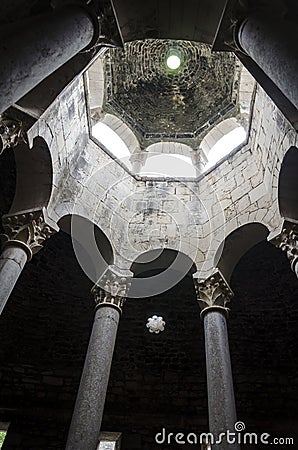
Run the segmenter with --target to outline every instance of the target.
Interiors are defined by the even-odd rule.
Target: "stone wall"
[[[48,143],[53,163],[53,190],[48,209],[51,217],[57,221],[66,214],[78,214],[92,221],[106,234],[114,250],[116,264],[128,270],[132,262],[143,252],[158,248],[170,248],[187,254],[194,260],[199,274],[206,277],[217,263],[219,249],[226,236],[244,224],[255,222],[262,223],[271,231],[279,227],[281,220],[278,207],[278,177],[282,160],[289,147],[297,143],[296,133],[259,86],[257,90],[249,141],[240,150],[236,151],[196,181],[171,180],[155,181],[136,180],[120,165],[93,142],[89,137],[87,111],[85,106],[83,77],[74,81],[61,95],[29,132],[31,139],[39,133]]]

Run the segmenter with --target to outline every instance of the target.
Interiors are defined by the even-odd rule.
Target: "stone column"
[[[272,233],[268,236],[268,240],[272,243],[278,248],[285,252],[290,262],[291,269],[295,273],[298,279],[298,223],[296,224],[290,221],[284,220],[279,230]]]
[[[132,172],[137,175],[139,175],[143,168],[146,162],[148,156],[148,152],[144,151],[140,150],[142,149],[138,149],[133,153],[132,153],[129,159],[130,162],[132,166]]]
[[[4,26],[0,30],[0,57],[1,63],[0,86],[0,114],[57,69],[99,37],[100,33],[98,19],[95,13],[77,5],[69,5],[52,13],[21,20],[21,24],[17,22]]]
[[[208,161],[204,154],[203,150],[199,148],[196,149],[196,151],[192,152],[192,161],[193,165],[196,169],[196,175],[199,176],[203,173],[205,167]]]
[[[32,258],[33,254],[37,253],[42,247],[43,242],[54,233],[58,230],[58,226],[51,220],[47,217],[46,210],[27,211],[13,215],[5,215],[2,219],[5,234],[1,236],[3,241],[2,252],[0,258],[0,315],[24,267],[26,262]]]
[[[108,269],[106,273],[99,283],[104,289],[99,288],[96,284],[92,290],[96,304],[94,321],[86,357],[79,388],[71,423],[66,446],[66,450],[96,450],[99,442],[99,436],[111,366],[118,325],[122,307],[130,285],[130,280],[124,277],[120,277]]]
[[[209,423],[210,432],[214,437],[214,442],[211,442],[213,450],[239,450],[239,445],[235,443],[229,443],[225,437],[221,439],[221,433],[235,432],[236,412],[233,385],[226,320],[228,316],[228,309],[226,306],[233,294],[220,272],[217,270],[212,276],[205,280],[195,279],[195,285],[199,304],[202,310],[201,317],[204,323],[207,378]]]
[[[270,13],[265,15],[260,13],[248,17],[243,21],[238,29],[236,39],[241,50],[253,59],[255,62],[297,109],[298,107],[298,85],[297,81],[298,65],[297,42],[297,33],[295,27],[288,24],[279,17],[275,18],[270,17]]]

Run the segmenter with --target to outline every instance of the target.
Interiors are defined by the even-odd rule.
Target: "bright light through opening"
[[[232,151],[246,140],[246,132],[242,126],[240,126],[231,131],[221,138],[216,143],[210,150],[208,154],[208,162],[206,166],[205,165],[205,170],[211,167],[224,157],[228,155]]]
[[[140,175],[144,176],[159,177],[187,177],[191,178],[196,177],[196,170],[192,163],[191,158],[183,155],[173,154],[153,154],[149,155],[145,164],[141,171]]]
[[[168,68],[174,70],[179,68],[181,63],[181,59],[176,55],[170,55],[167,59],[167,64]]]
[[[131,156],[129,150],[123,140],[108,126],[100,122],[92,127],[92,132],[93,136],[111,152],[115,157],[124,160]]]

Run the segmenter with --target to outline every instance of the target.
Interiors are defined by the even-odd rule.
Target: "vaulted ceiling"
[[[112,49],[106,52],[104,57],[106,78],[105,89],[105,109],[117,115],[121,118],[143,138],[160,138],[172,140],[178,138],[196,138],[211,127],[215,123],[223,119],[236,110],[239,72],[234,54],[228,53],[212,53],[209,45],[185,41],[161,40],[147,40],[125,44],[124,49]],[[167,57],[173,52],[180,57],[181,65],[175,70],[170,69],[167,65]]]

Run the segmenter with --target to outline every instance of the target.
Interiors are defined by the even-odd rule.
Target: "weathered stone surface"
[[[49,144],[54,163],[54,182],[53,193],[49,209],[51,216],[56,220],[66,214],[76,213],[93,219],[106,235],[118,253],[115,258],[126,259],[126,269],[130,269],[130,265],[142,252],[161,247],[168,247],[179,250],[191,255],[197,265],[197,269],[204,274],[213,266],[213,256],[227,235],[240,226],[248,222],[259,221],[271,230],[276,228],[280,219],[277,201],[278,172],[283,156],[289,147],[297,141],[296,133],[285,120],[279,117],[277,110],[262,90],[258,87],[254,110],[250,139],[247,145],[203,177],[197,182],[185,182],[168,180],[160,181],[137,181],[133,178],[92,141],[88,141],[87,117],[84,108],[84,89],[82,80],[76,80],[51,107],[29,133],[32,137],[37,131],[43,135]],[[54,138],[55,134],[54,130],[61,128],[61,109],[64,103],[73,104],[75,113],[63,127],[67,131],[64,136],[66,145],[59,144]],[[262,132],[270,125],[271,133]],[[81,136],[85,137],[78,147],[77,145]],[[58,105],[58,114],[54,111]]]
[[[222,118],[226,115],[222,112],[230,105],[234,109],[234,86],[238,81],[238,73],[234,55],[221,53],[211,54],[211,48],[207,45],[190,42],[162,40],[145,40],[125,44],[124,50],[112,49],[105,53],[105,70],[107,78],[106,87],[106,104],[104,108],[114,111],[123,118],[137,133],[141,133],[143,137],[152,138],[156,137],[169,139],[200,135],[200,129],[207,124],[207,129],[216,117]],[[173,48],[181,54],[182,61],[181,68],[176,71],[167,70],[166,59],[168,53]]]
[[[297,135],[263,91],[257,87],[249,140],[246,145],[196,181],[135,179],[90,138],[83,79],[79,76],[57,99],[29,131],[29,141],[40,134],[47,141],[53,166],[53,183],[49,207],[51,217],[58,221],[66,215],[78,214],[94,222],[107,236],[115,252],[115,261],[128,271],[134,259],[147,250],[167,248],[186,253],[195,263],[202,275],[210,274],[218,260],[223,243],[229,234],[243,225],[258,221],[271,231],[277,228],[281,220],[278,204],[280,168],[285,154],[291,146],[297,146]],[[89,285],[73,255],[69,238],[62,233],[50,239],[45,248],[25,269],[1,318],[1,420],[12,420],[11,439],[7,444],[7,450],[63,449],[90,332],[94,305],[89,297]],[[120,327],[105,411],[104,429],[124,430],[123,449],[152,449],[154,436],[161,424],[178,431],[207,430],[207,402],[203,339],[192,281],[187,277],[182,284],[156,297],[129,300]],[[239,416],[251,428],[290,436],[297,427],[297,378],[293,369],[297,364],[297,323],[296,280],[283,253],[264,242],[249,253],[235,270],[231,285],[236,294],[229,323],[230,340]],[[13,196],[13,178],[0,179],[0,210],[7,213]],[[161,314],[168,324],[162,334],[150,336],[145,327],[146,319],[153,314]],[[17,177],[30,177],[30,173],[20,171]],[[2,189],[7,195],[3,203]],[[13,173],[13,161],[9,167]]]

